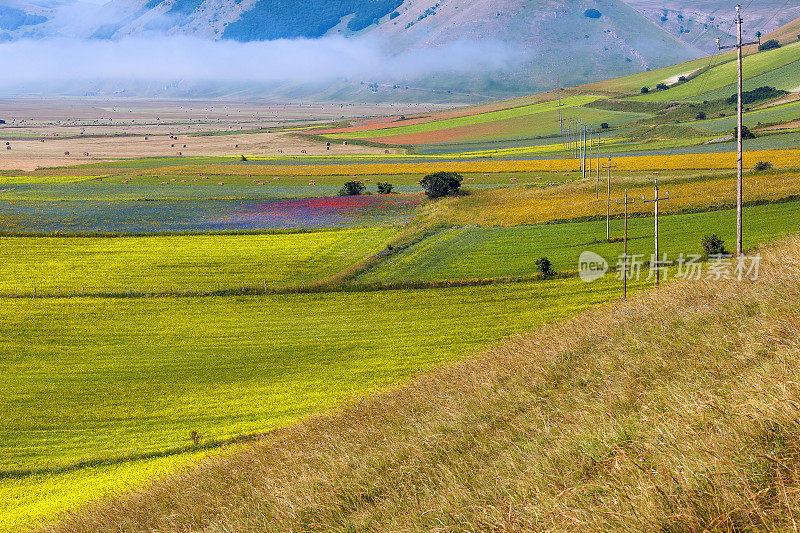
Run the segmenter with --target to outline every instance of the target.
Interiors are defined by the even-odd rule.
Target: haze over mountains
[[[300,97],[333,100],[441,100],[464,101],[517,95],[551,89],[560,77],[562,85],[573,85],[651,69],[705,55],[713,39],[730,29],[722,15],[723,2],[675,0],[646,0],[432,0],[167,0],[112,0],[104,6],[76,0],[5,0],[0,2],[0,41],[5,41],[3,55],[25,74],[5,82],[3,92],[35,91],[60,94],[130,94],[168,96],[270,96],[280,99]],[[800,8],[790,8],[777,17],[760,6],[759,29],[769,32]],[[115,68],[117,63],[134,65],[126,72]],[[53,56],[47,46],[57,47]]]

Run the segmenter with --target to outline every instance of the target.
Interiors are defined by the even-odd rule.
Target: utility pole
[[[741,5],[737,5],[736,10],[737,38],[737,45],[722,46],[719,39],[717,39],[718,50],[723,50],[737,48],[738,80],[737,137],[737,257],[741,257],[743,248],[742,229],[743,171],[743,81],[742,65],[743,63],[743,47],[761,43],[761,33],[757,32],[757,40],[745,43],[742,41],[742,30],[743,20],[741,16]]]
[[[599,135],[599,131],[597,134],[597,155],[598,153],[597,161],[596,184],[596,199],[599,199],[599,191],[600,173],[601,167],[600,169],[599,146],[600,140]],[[590,159],[592,156],[590,153]]]
[[[625,191],[624,202],[617,201],[617,204],[625,205],[624,214],[624,243],[623,266],[623,270],[622,274],[623,280],[623,298],[627,298],[627,266],[628,256],[627,252],[628,246],[628,205],[635,203],[635,198],[631,198],[629,202],[628,191],[626,188]]]
[[[586,124],[582,124],[581,130],[581,134],[580,151],[579,155],[581,163],[582,179],[585,180],[586,178],[586,160],[585,156],[586,150],[586,131],[587,127]]]
[[[647,200],[645,195],[642,198],[644,204],[650,203],[654,203],[654,211],[655,223],[654,238],[656,269],[655,285],[657,289],[659,287],[660,273],[661,275],[660,268],[659,245],[659,201],[664,201],[669,200],[669,192],[665,190],[665,196],[662,198],[659,197],[658,179],[655,179],[654,192],[654,198],[651,200]]]
[[[608,168],[607,193],[607,205],[606,228],[606,241],[610,241],[610,193],[611,173],[611,169],[617,167],[617,164],[611,164],[612,159],[609,156],[608,165],[604,168]]]

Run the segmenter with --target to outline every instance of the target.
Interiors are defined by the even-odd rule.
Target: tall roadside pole
[[[737,44],[728,46],[722,46],[719,39],[717,39],[718,50],[737,49],[738,81],[737,138],[737,252],[737,256],[741,258],[743,249],[742,228],[743,170],[743,77],[742,69],[743,61],[743,47],[761,43],[761,32],[756,33],[758,40],[744,43],[742,39],[742,31],[743,20],[741,16],[741,5],[737,5],[736,10],[737,38]]]
[[[618,204],[624,205],[624,241],[623,264],[622,279],[623,277],[623,298],[627,298],[627,270],[628,256],[627,252],[628,248],[628,205],[635,203],[635,198],[628,198],[628,189],[625,189],[624,196],[624,201],[617,201]]]
[[[608,168],[607,193],[607,205],[606,228],[606,241],[610,241],[610,193],[611,173],[611,169],[616,167],[616,164],[611,164],[612,159],[609,156],[608,165],[603,168]]]
[[[658,179],[655,179],[654,194],[654,198],[651,200],[647,200],[645,195],[642,198],[644,204],[650,203],[654,203],[654,216],[655,220],[654,237],[654,246],[655,254],[654,258],[656,262],[656,269],[655,286],[659,288],[660,276],[661,273],[660,268],[661,261],[659,255],[659,201],[664,201],[669,200],[669,193],[667,190],[664,197],[659,197]]]
[[[587,125],[582,123],[581,134],[581,143],[580,154],[582,174],[582,177],[585,181],[586,177],[586,139]]]

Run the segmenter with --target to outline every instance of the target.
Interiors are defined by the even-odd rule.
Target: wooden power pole
[[[659,201],[664,201],[669,200],[669,193],[667,190],[664,197],[660,199],[659,194],[658,179],[655,179],[654,194],[654,198],[651,200],[647,200],[645,195],[642,198],[644,204],[650,203],[654,203],[654,216],[655,220],[654,237],[654,243],[656,267],[655,287],[659,287],[660,269],[659,246]]]
[[[610,193],[611,173],[611,169],[616,167],[616,164],[611,164],[612,159],[609,156],[608,165],[603,168],[608,168],[607,193],[607,205],[606,228],[606,241],[610,241]]]
[[[627,252],[628,248],[628,205],[635,203],[635,198],[628,198],[628,189],[625,189],[624,196],[624,201],[622,202],[618,200],[617,204],[624,205],[624,242],[623,265],[622,277],[623,279],[623,298],[627,298],[627,266],[628,256]]]
[[[721,46],[720,39],[716,39],[719,50],[732,49],[737,49],[738,80],[737,137],[737,256],[741,257],[743,248],[742,229],[743,171],[743,77],[742,69],[743,61],[743,47],[761,43],[761,32],[756,33],[758,40],[744,43],[742,39],[742,31],[743,20],[741,16],[741,5],[737,5],[736,10],[737,38],[737,44],[728,46]]]

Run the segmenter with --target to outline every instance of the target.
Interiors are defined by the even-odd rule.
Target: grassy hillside
[[[589,311],[565,322],[536,330],[488,353],[432,373],[407,386],[353,403],[334,414],[317,417],[238,454],[205,463],[197,472],[176,476],[134,495],[117,498],[80,513],[50,531],[259,529],[280,530],[524,530],[736,530],[765,531],[790,530],[799,513],[800,430],[798,426],[800,316],[795,302],[800,296],[800,240],[767,250],[758,281],[680,282],[636,298]]]
[[[638,130],[637,140],[642,141],[659,137],[653,130],[664,131],[663,127],[679,123],[693,127],[695,118],[702,110],[709,119],[735,114],[735,105],[724,101],[735,92],[736,68],[735,53],[727,52],[708,57],[605,81],[569,88],[562,92],[562,106],[558,106],[556,92],[539,95],[538,102],[531,104],[519,99],[494,103],[487,113],[479,107],[465,110],[458,115],[433,113],[415,117],[407,117],[408,121],[388,121],[320,131],[334,139],[359,139],[403,145],[436,145],[444,143],[486,143],[559,136],[562,120],[579,119],[596,127],[605,122],[610,128],[604,135],[609,143],[624,137],[627,126],[646,126],[651,129]],[[800,62],[797,58],[800,45],[796,39],[787,39],[799,23],[792,23],[765,38],[781,39],[784,45],[777,49],[761,52],[754,47],[747,48],[744,64],[745,90],[751,90],[767,85],[792,93],[800,93]],[[769,100],[748,107],[745,119],[747,124],[792,122],[800,116],[785,108],[782,116],[766,117],[756,112],[759,105],[768,104]],[[676,131],[666,137],[699,146],[709,140],[696,130],[689,129],[681,132]],[[700,118],[696,125],[703,127],[705,119]]]

